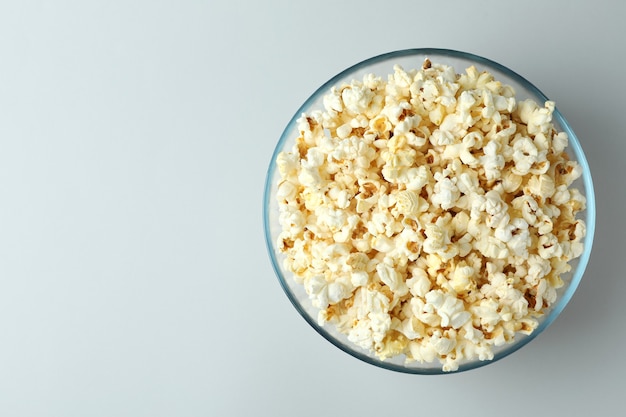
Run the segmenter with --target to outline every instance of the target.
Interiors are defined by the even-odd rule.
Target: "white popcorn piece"
[[[438,354],[434,347],[430,344],[425,344],[414,342],[410,342],[408,346],[410,353],[412,358],[422,363],[426,362],[429,363],[434,361],[438,356]]]
[[[429,172],[424,165],[417,167],[412,167],[407,169],[405,177],[406,179],[405,184],[407,189],[414,191],[419,191],[428,183],[429,179]]]
[[[552,197],[552,202],[560,206],[565,205],[571,198],[570,191],[566,185],[562,184],[557,186],[554,193]]]
[[[550,232],[539,237],[538,245],[537,250],[538,254],[544,259],[557,258],[562,256],[562,249],[560,244],[556,236]]]
[[[356,115],[366,113],[375,95],[373,91],[359,82],[353,82],[352,84],[342,89],[341,96],[345,109],[351,114]]]
[[[448,178],[437,172],[434,176],[436,182],[434,186],[434,192],[431,197],[431,202],[435,205],[441,207],[441,209],[446,210],[453,207],[460,196],[460,192],[454,181]]]
[[[415,317],[411,315],[402,321],[401,331],[407,338],[412,340],[419,339],[423,338],[426,330],[424,324]]]
[[[376,266],[376,269],[378,276],[383,283],[389,287],[396,297],[401,297],[407,294],[409,290],[407,285],[400,275],[392,266],[381,263]]]
[[[468,172],[464,172],[457,176],[457,181],[456,185],[459,191],[465,195],[471,196],[473,194],[481,194],[485,192],[480,188],[479,183],[478,177]]]
[[[407,111],[412,112],[412,106],[408,101],[404,100],[398,103],[387,107],[383,110],[383,114],[386,115],[391,124],[397,126],[406,116]]]
[[[297,235],[301,233],[306,225],[306,220],[301,210],[296,207],[290,205],[284,207],[279,216],[279,220],[283,227],[283,231],[287,232],[291,236]]]
[[[505,162],[504,157],[499,153],[498,144],[494,141],[489,141],[483,149],[485,154],[479,160],[484,169],[486,178],[489,180],[494,180],[500,178],[502,169],[503,169]]]
[[[287,180],[279,182],[277,193],[276,199],[286,205],[297,204],[296,199],[298,191],[297,185],[290,181]]]
[[[496,325],[500,322],[501,318],[498,312],[499,306],[498,302],[492,299],[485,299],[480,301],[477,305],[471,307],[470,309],[474,316],[478,318],[482,327],[488,332],[493,331]]]
[[[369,275],[367,272],[363,271],[353,271],[351,274],[351,282],[354,287],[359,287],[367,285],[369,281]]]
[[[451,285],[457,293],[462,293],[470,290],[475,287],[474,277],[475,273],[475,269],[471,266],[468,265],[464,262],[460,262],[455,268],[452,276]]]
[[[537,214],[539,210],[539,204],[532,196],[528,195],[524,195],[515,198],[512,202],[512,207],[520,212],[524,221],[525,221],[530,225],[534,225],[537,221]]]
[[[337,88],[333,87],[329,93],[324,96],[323,100],[324,106],[328,113],[332,116],[336,113],[343,111],[343,104],[341,96],[341,92]]]
[[[528,194],[541,198],[542,201],[552,197],[555,191],[555,183],[554,178],[546,174],[539,175],[534,175],[528,180],[527,187]]]
[[[539,161],[539,152],[531,139],[527,137],[519,136],[513,141],[513,153],[512,158],[515,165],[512,171],[515,174],[523,176],[529,173],[534,164]]]
[[[468,321],[462,328],[463,339],[467,340],[471,342],[475,345],[479,344],[484,338],[484,333],[474,327],[472,321]]]
[[[351,294],[351,290],[352,290],[351,286],[344,283],[340,281],[336,280],[336,281],[329,283],[327,288],[329,304],[335,304],[344,299],[348,298]]]
[[[317,168],[313,167],[302,167],[298,175],[298,179],[299,183],[307,187],[312,188],[320,188],[323,182],[320,174]]]
[[[302,166],[313,168],[317,168],[324,164],[326,158],[324,152],[320,148],[314,147],[310,147],[307,151],[306,156],[306,160],[302,160]]]
[[[480,240],[476,245],[476,247],[481,254],[487,258],[504,259],[509,256],[509,252],[508,247],[505,243],[493,236],[490,236],[485,239]]]
[[[456,339],[451,338],[444,336],[440,330],[436,330],[433,334],[430,339],[430,343],[439,355],[446,355],[451,352],[456,345]]]
[[[285,152],[282,152],[277,155],[276,162],[277,167],[282,178],[286,179],[290,179],[294,177],[297,173],[299,168],[298,157],[297,155]]]
[[[456,246],[458,249],[458,255],[464,259],[472,250],[472,242],[474,238],[468,233],[466,233],[461,236],[461,238],[456,241]]]
[[[450,242],[450,239],[446,229],[439,224],[427,224],[425,230],[426,238],[423,244],[423,251],[428,254],[440,254],[445,251],[448,246]]]
[[[555,106],[554,102],[550,101],[545,101],[545,105],[542,109],[535,103],[530,100],[525,100],[517,104],[520,114],[520,116],[527,126],[528,133],[533,134],[549,131],[553,113]]]
[[[463,303],[461,300],[452,297],[448,297],[441,308],[438,310],[438,314],[442,317],[442,326],[446,327],[449,326],[457,330],[470,320],[472,314],[467,311],[465,311]]]
[[[312,300],[314,306],[321,309],[325,308],[329,305],[328,292],[328,283],[323,275],[316,275],[305,281],[305,288],[309,296]]]
[[[536,285],[540,279],[546,276],[551,272],[552,268],[550,261],[538,255],[530,255],[528,261],[529,268],[528,269],[528,273],[525,278],[531,286]]]
[[[370,321],[370,325],[372,330],[372,339],[375,343],[379,343],[383,341],[387,333],[390,329],[391,321],[389,314],[383,313],[378,314],[374,314],[370,313],[369,317]]]
[[[564,184],[569,186],[577,179],[582,175],[582,168],[577,162],[573,161],[565,161],[557,166],[555,174],[555,182],[559,185]]]
[[[546,215],[545,213],[541,213],[537,218],[535,225],[538,235],[544,235],[549,233],[553,231],[554,224],[551,217]]]
[[[440,326],[441,320],[440,316],[436,314],[435,309],[432,304],[427,304],[420,298],[415,297],[410,299],[409,303],[410,303],[412,315],[427,326],[435,327]]]
[[[535,305],[535,311],[539,311],[545,304],[549,304],[554,302],[556,298],[556,292],[555,288],[550,285],[546,279],[541,279],[538,284],[536,288]]]
[[[530,334],[538,327],[538,319],[555,304],[572,260],[582,255],[586,224],[576,216],[586,207],[585,197],[573,186],[582,174],[582,167],[567,156],[568,136],[553,127],[554,102],[537,104],[529,100],[517,101],[514,90],[494,78],[493,74],[471,67],[458,76],[452,67],[426,61],[421,68],[407,71],[397,65],[386,79],[373,73],[331,89],[323,98],[323,107],[297,119],[298,136],[291,150],[276,155],[278,219],[282,229],[276,241],[285,268],[293,273],[295,281],[304,287],[313,307],[317,308],[319,325],[333,325],[353,343],[384,359],[402,355],[409,361],[430,362],[438,360],[444,371],[456,371],[464,360],[492,360],[495,347],[514,341],[517,333]]]
[[[497,191],[491,190],[485,194],[484,205],[484,210],[487,215],[486,224],[492,228],[497,228],[509,222],[510,217],[508,214],[508,206],[502,199],[500,194]]]
[[[559,132],[553,136],[552,139],[552,152],[555,154],[559,154],[563,152],[568,145],[568,136],[566,132]]]
[[[372,334],[373,334],[369,321],[370,320],[357,320],[355,325],[351,328],[347,337],[349,341],[365,349],[370,349],[372,346],[373,338]]]
[[[511,238],[508,242],[506,242],[510,252],[512,255],[524,258],[527,258],[529,253],[528,250],[531,242],[530,233],[527,227],[526,228],[518,229],[514,230],[514,233]]]
[[[395,247],[393,240],[384,235],[374,235],[371,239],[371,247],[379,252],[385,253],[393,251]]]
[[[336,133],[339,138],[344,139],[349,137],[353,129],[350,123],[346,123],[336,128]]]
[[[396,196],[396,207],[399,213],[409,218],[417,218],[420,214],[428,209],[428,202],[418,195],[415,191],[409,189],[399,192]]]
[[[431,282],[425,270],[418,267],[416,267],[411,270],[411,277],[406,280],[406,283],[412,295],[416,297],[423,297],[430,291],[431,287]]]

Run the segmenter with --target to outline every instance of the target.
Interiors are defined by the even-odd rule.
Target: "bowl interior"
[[[421,374],[443,374],[440,362],[426,363],[413,362],[406,365],[403,355],[382,361],[372,353],[353,344],[330,324],[323,326],[317,324],[318,309],[312,305],[302,285],[296,282],[290,272],[283,269],[284,256],[276,249],[276,242],[281,230],[278,218],[279,208],[276,199],[276,191],[280,177],[275,164],[278,153],[292,147],[298,135],[297,120],[302,113],[323,108],[323,96],[334,86],[356,79],[362,79],[364,75],[373,73],[384,78],[393,72],[394,65],[401,65],[405,70],[420,68],[426,57],[433,62],[452,66],[458,74],[473,64],[479,71],[486,70],[492,73],[496,79],[514,88],[517,100],[531,99],[542,105],[548,99],[542,92],[524,78],[504,66],[482,57],[458,51],[438,49],[413,49],[392,52],[371,58],[355,65],[338,74],[315,91],[294,114],[280,138],[271,159],[266,179],[264,197],[264,223],[266,242],[273,267],[283,289],[295,308],[316,331],[340,349],[361,360],[380,367],[401,372]],[[565,307],[579,284],[590,256],[594,233],[595,219],[595,204],[592,180],[589,167],[578,139],[565,119],[557,108],[553,114],[553,123],[556,129],[568,133],[569,145],[566,149],[571,159],[577,161],[583,169],[583,175],[571,186],[578,189],[587,199],[586,209],[580,212],[577,217],[585,220],[587,231],[584,240],[584,253],[570,262],[572,269],[569,273],[561,276],[566,284],[558,290],[558,299],[540,320],[537,329],[529,335],[517,334],[515,342],[494,348],[494,358],[489,361],[469,361],[461,362],[456,372],[477,368],[505,357],[525,345],[549,326]]]

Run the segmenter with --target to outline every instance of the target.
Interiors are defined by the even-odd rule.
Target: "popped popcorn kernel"
[[[555,104],[516,99],[514,89],[473,66],[458,75],[452,67],[426,60],[420,68],[406,70],[397,65],[386,78],[373,73],[331,89],[323,99],[323,107],[297,119],[298,136],[291,150],[278,153],[276,162],[280,179],[276,193],[282,230],[276,243],[286,267],[307,293],[313,306],[319,309],[318,323],[335,326],[354,344],[375,354],[382,360],[403,356],[407,362],[439,362],[444,371],[455,371],[464,360],[492,360],[495,348],[512,342],[518,334],[529,335],[538,327],[538,320],[558,299],[558,289],[565,285],[562,275],[570,271],[569,261],[582,255],[586,224],[576,217],[587,205],[583,194],[572,186],[582,174],[581,166],[567,157],[568,135],[555,130],[552,121]]]

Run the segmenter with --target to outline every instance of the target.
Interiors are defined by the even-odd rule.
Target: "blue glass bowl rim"
[[[580,142],[570,125],[556,106],[552,116],[569,137],[569,146],[573,149],[577,159],[583,170],[582,179],[585,187],[586,207],[586,234],[583,253],[578,260],[577,266],[567,287],[548,315],[530,335],[514,342],[506,348],[496,353],[493,359],[485,361],[477,360],[460,365],[457,371],[445,372],[440,368],[430,368],[409,367],[378,360],[350,348],[338,341],[321,326],[304,310],[296,296],[292,293],[279,266],[273,241],[271,237],[269,211],[272,182],[275,172],[277,155],[282,151],[285,141],[292,139],[289,135],[303,112],[341,80],[350,74],[377,63],[410,56],[444,56],[469,60],[497,70],[514,80],[545,102],[549,100],[547,96],[533,84],[521,75],[507,67],[490,59],[471,53],[457,50],[440,48],[411,48],[384,53],[364,60],[345,69],[320,86],[300,107],[292,117],[281,135],[272,155],[266,176],[263,198],[263,222],[266,245],[274,271],[282,288],[292,304],[299,313],[314,330],[339,349],[350,355],[367,363],[392,371],[413,374],[453,374],[478,368],[491,364],[512,354],[534,339],[553,323],[570,301],[582,279],[591,254],[595,231],[596,211],[594,187],[589,166]]]

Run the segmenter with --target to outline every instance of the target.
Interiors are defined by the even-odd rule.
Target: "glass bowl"
[[[479,72],[485,70],[493,74],[495,79],[514,88],[517,100],[531,99],[541,105],[549,99],[537,88],[521,76],[504,66],[488,59],[468,53],[443,49],[410,49],[391,52],[370,58],[346,69],[319,87],[294,114],[279,139],[269,165],[265,185],[263,205],[263,218],[266,243],[273,268],[285,293],[299,314],[322,336],[337,347],[352,356],[370,364],[393,371],[416,374],[437,374],[459,372],[476,368],[492,363],[513,353],[531,341],[549,326],[563,310],[573,295],[582,277],[591,253],[595,222],[595,202],[591,174],[581,146],[573,130],[557,108],[553,112],[552,122],[556,130],[567,132],[569,143],[566,151],[571,159],[577,161],[582,168],[582,175],[572,185],[586,197],[586,208],[576,216],[586,222],[586,234],[583,240],[584,249],[581,256],[570,261],[571,271],[561,276],[565,284],[557,291],[557,299],[539,320],[536,328],[530,335],[517,333],[513,341],[494,348],[493,358],[486,360],[463,360],[452,372],[444,371],[439,360],[421,363],[417,361],[407,363],[403,355],[381,360],[371,351],[362,348],[353,343],[331,323],[318,324],[318,309],[313,306],[302,284],[296,281],[292,273],[284,268],[284,256],[277,248],[277,239],[282,230],[279,221],[279,209],[276,196],[280,178],[276,162],[279,152],[292,148],[299,134],[297,121],[303,113],[324,109],[323,99],[333,86],[339,86],[354,79],[362,80],[364,75],[372,73],[384,78],[393,73],[395,64],[407,70],[421,68],[427,57],[431,62],[452,66],[457,74],[464,73],[467,68],[473,65]]]

